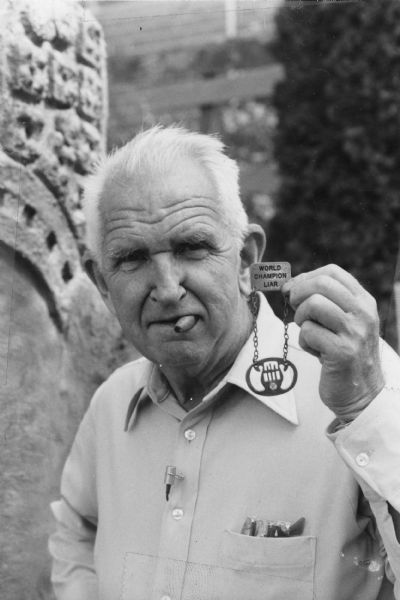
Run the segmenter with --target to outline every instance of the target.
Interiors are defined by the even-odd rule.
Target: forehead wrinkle
[[[105,225],[104,230],[106,235],[111,235],[114,231],[124,227],[129,228],[134,230],[138,227],[145,227],[154,224],[162,220],[162,216],[153,218],[153,219],[146,218],[149,214],[146,209],[142,209],[139,211],[130,207],[121,207],[113,210],[110,216],[105,219]],[[131,216],[132,209],[135,214]]]
[[[108,237],[105,243],[105,250],[106,254],[112,254],[122,247],[126,246],[130,246],[133,241],[136,245],[145,246],[143,235],[132,231],[133,230],[129,229],[126,235],[123,231],[123,225],[118,229],[113,231]],[[120,231],[122,228],[122,232]]]
[[[172,199],[170,204],[166,204],[165,208],[170,208],[175,206],[178,208],[180,204],[184,203],[185,202],[189,202],[192,200],[203,200],[210,201],[213,203],[217,203],[213,197],[208,196],[201,194],[192,194],[188,196],[186,194],[185,196],[179,199]]]
[[[154,225],[166,220],[178,212],[182,213],[186,211],[190,211],[194,209],[204,209],[216,215],[221,218],[222,214],[215,205],[204,203],[192,204],[182,207],[181,204],[189,199],[184,199],[178,203],[174,202],[168,207],[161,207],[156,211],[152,212],[147,209],[138,209],[130,206],[114,208],[111,213],[105,220],[105,230],[115,229],[114,227],[119,221],[123,221],[128,226],[127,219],[131,227],[136,225],[141,226],[150,225]],[[192,214],[182,220],[192,219],[198,216]],[[136,216],[131,221],[129,215],[132,211]],[[172,206],[173,210],[166,210]],[[200,197],[206,200],[208,198]]]
[[[173,209],[168,211],[168,216],[172,215],[180,211],[195,209],[204,209],[209,210],[219,216],[222,214],[218,210],[218,206],[213,199],[203,196],[194,196],[196,197],[186,198],[178,203],[174,202],[167,206],[161,210],[169,209]],[[204,203],[191,203],[184,207],[180,206],[183,202],[189,202],[193,199],[197,200],[202,199],[207,201],[210,200],[213,202],[210,205],[208,202]]]
[[[121,225],[111,231],[108,235],[105,248],[106,254],[111,256],[118,253],[123,246],[130,247],[133,242],[135,246],[144,248],[153,245],[155,239],[146,238],[146,231],[142,230],[152,225],[146,224],[141,231],[136,231],[124,220]],[[166,244],[173,246],[175,241],[178,243],[186,239],[206,238],[211,240],[215,243],[217,238],[216,233],[210,226],[210,222],[205,220],[197,221],[191,225],[185,227],[185,223],[193,219],[189,216],[173,226],[171,229],[159,236]],[[126,232],[123,231],[127,228]]]
[[[175,223],[172,227],[168,232],[168,234],[184,236],[196,235],[205,234],[208,236],[213,235],[213,232],[210,226],[210,222],[208,221],[202,215],[202,220],[196,220],[193,224],[193,216],[188,216],[182,219],[179,223]],[[188,227],[183,227],[188,220],[192,224]]]
[[[139,233],[135,231],[133,224],[129,222],[126,218],[120,217],[115,217],[106,221],[104,229],[104,241],[107,245],[115,237],[121,237],[121,230],[126,229],[130,236],[139,237]]]
[[[162,235],[163,239],[166,236],[172,236],[172,242],[174,234],[180,238],[186,237],[205,236],[215,238],[215,232],[213,232],[210,226],[210,222],[204,219],[204,220],[197,221],[187,228],[185,225],[186,221],[193,222],[193,216],[188,216],[172,226],[172,228]],[[130,225],[121,220],[121,224],[113,229],[108,235],[107,245],[113,243],[116,238],[119,242],[122,238],[128,243],[133,240],[140,240],[145,243],[146,229],[152,226],[152,224],[138,224],[141,230],[135,229]],[[125,235],[124,233],[124,229],[128,229]]]

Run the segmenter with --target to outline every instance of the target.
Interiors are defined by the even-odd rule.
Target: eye
[[[192,243],[188,242],[179,245],[176,249],[176,255],[188,258],[194,260],[199,260],[207,257],[210,251],[210,246],[205,242],[196,242]]]
[[[116,258],[115,264],[116,268],[122,271],[131,271],[136,269],[140,267],[146,261],[148,257],[145,251],[141,250],[133,250],[135,251],[130,251]]]

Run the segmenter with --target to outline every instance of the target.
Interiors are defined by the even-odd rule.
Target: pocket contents
[[[298,536],[303,533],[305,524],[305,518],[301,517],[293,523],[289,521],[284,521],[280,520],[276,521],[268,520],[262,520],[251,517],[247,517],[241,529],[240,534],[257,537],[287,537]]]

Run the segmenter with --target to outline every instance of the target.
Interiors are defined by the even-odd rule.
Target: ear
[[[88,276],[97,288],[101,295],[103,300],[110,311],[114,315],[116,314],[114,306],[104,277],[101,271],[101,269],[97,261],[90,251],[86,249],[82,260],[85,271]]]
[[[247,234],[244,241],[240,256],[241,261],[239,277],[239,287],[241,292],[247,297],[250,295],[251,290],[250,267],[253,263],[261,261],[266,247],[266,237],[264,231],[259,224],[252,223],[248,225]]]

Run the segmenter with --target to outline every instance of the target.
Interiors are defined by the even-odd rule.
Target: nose
[[[186,295],[186,291],[183,285],[183,274],[181,269],[171,254],[165,252],[153,256],[152,277],[150,297],[153,302],[158,302],[164,304],[173,304],[179,301]]]

